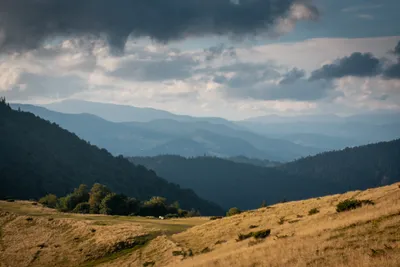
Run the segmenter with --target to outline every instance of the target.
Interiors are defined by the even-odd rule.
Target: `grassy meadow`
[[[396,267],[400,266],[400,182],[389,186],[293,202],[282,203],[220,219],[212,220],[208,217],[163,220],[138,217],[66,214],[55,211],[29,201],[0,202],[0,266],[144,266],[309,266],[342,267],[381,266]],[[375,205],[366,205],[350,211],[336,212],[336,204],[347,199],[370,200]],[[251,237],[251,232],[270,230],[270,235],[265,238]],[[250,237],[239,241],[239,235]]]

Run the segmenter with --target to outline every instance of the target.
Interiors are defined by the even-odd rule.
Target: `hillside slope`
[[[284,200],[293,200],[344,192],[351,190],[361,190],[388,184],[400,181],[400,139],[389,142],[385,142],[338,151],[328,152],[271,168],[260,167],[247,164],[234,163],[230,161],[211,157],[185,158],[174,156],[142,157],[130,158],[132,162],[143,165],[154,170],[160,175],[170,181],[192,189],[201,196],[217,203],[226,208],[234,206],[244,209],[257,208],[264,199],[269,203],[274,203]]]
[[[288,174],[278,169],[255,166],[250,164],[238,163],[228,160],[212,157],[208,157],[186,158],[178,156],[167,156],[129,158],[130,161],[136,164],[140,164],[156,171],[159,175],[172,182],[179,184],[184,187],[190,186],[198,195],[217,203],[226,209],[236,206],[242,209],[253,209],[258,207],[265,200],[269,203],[276,203],[285,199],[289,200],[302,199],[314,196],[324,195],[329,192],[330,183],[325,181],[312,178]]]
[[[220,214],[224,211],[217,205],[200,198],[191,190],[181,189],[178,185],[170,183],[159,177],[152,171],[142,166],[135,166],[122,157],[114,157],[104,149],[100,149],[80,139],[75,135],[49,122],[39,118],[30,113],[14,111],[1,101],[0,106],[0,130],[1,134],[0,143],[0,198],[8,196],[21,199],[37,198],[49,193],[53,193],[59,196],[65,195],[83,182],[90,186],[96,182],[108,186],[112,191],[125,194],[143,200],[148,199],[152,196],[164,196],[170,201],[178,201],[184,209],[198,208],[203,214]]]
[[[110,266],[133,267],[152,266],[156,267],[173,266],[179,267],[188,266],[203,267],[231,266],[246,267],[250,266],[265,267],[269,266],[302,267],[374,267],[378,266],[398,267],[400,262],[400,183],[364,191],[354,191],[343,194],[279,204],[212,221],[205,217],[184,219],[158,220],[135,217],[124,217],[66,214],[60,213],[25,202],[8,203],[0,200],[0,227],[2,231],[0,238],[0,266],[26,267],[49,266]],[[339,202],[350,198],[373,201],[375,205],[364,206],[354,210],[338,213],[335,208]],[[270,235],[264,239],[256,240],[252,238],[237,242],[238,235],[270,228]],[[134,240],[139,241],[142,237],[145,244],[136,246]],[[309,216],[309,210],[318,208],[319,212]]]
[[[296,161],[279,166],[278,168],[290,174],[299,174],[303,176],[312,177],[319,180],[332,181],[338,190],[347,190],[364,189],[400,181],[400,139],[373,144],[352,148],[348,148],[338,151],[327,152],[314,156],[307,157]]]

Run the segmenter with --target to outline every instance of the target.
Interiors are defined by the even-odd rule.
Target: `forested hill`
[[[156,171],[159,175],[172,182],[177,183],[185,187],[189,186],[200,196],[215,202],[225,208],[236,206],[242,209],[248,209],[257,208],[265,199],[269,204],[289,199],[293,200],[322,195],[329,191],[330,184],[316,179],[288,174],[278,169],[256,166],[251,164],[237,163],[229,160],[213,157],[206,157],[186,158],[179,156],[168,156],[146,157],[135,157],[129,159],[134,163],[143,165]]]
[[[384,142],[346,149],[338,151],[327,152],[314,156],[307,157],[293,162],[282,165],[279,168],[287,173],[300,175],[322,180],[332,181],[340,190],[347,189],[342,187],[348,186],[347,190],[358,189],[364,189],[392,183],[400,181],[400,139],[388,142]]]
[[[114,157],[104,149],[100,149],[80,139],[75,135],[61,128],[30,113],[12,110],[2,98],[0,102],[0,187],[0,197],[10,197],[22,199],[37,198],[49,193],[53,193],[59,196],[66,194],[82,183],[91,185],[97,182],[106,185],[113,191],[141,199],[146,200],[153,196],[162,196],[171,201],[178,201],[183,209],[198,209],[204,215],[214,215],[222,214],[223,210],[217,205],[200,198],[191,190],[181,189],[178,185],[170,183],[156,175],[156,173],[141,166],[135,166],[123,157]]]
[[[139,157],[129,159],[135,163],[142,164],[154,170],[160,175],[168,180],[191,188],[202,197],[209,199],[226,208],[236,206],[245,209],[258,207],[263,199],[269,204],[284,200],[292,200],[345,192],[349,190],[365,189],[400,181],[400,140],[386,142],[324,153],[316,156],[310,157],[275,167],[260,167],[211,157],[185,158],[177,156]]]

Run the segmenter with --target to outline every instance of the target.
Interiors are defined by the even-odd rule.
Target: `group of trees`
[[[178,201],[168,205],[166,198],[156,196],[147,201],[140,201],[134,198],[112,192],[109,188],[96,182],[89,191],[88,185],[82,184],[71,193],[66,196],[58,198],[53,194],[49,194],[43,197],[38,202],[50,208],[55,208],[63,212],[83,213],[115,215],[157,216],[174,217],[187,217],[200,216],[199,211],[192,210],[190,211],[180,209]]]

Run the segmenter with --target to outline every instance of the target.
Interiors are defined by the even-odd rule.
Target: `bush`
[[[56,195],[52,194],[49,194],[39,199],[39,203],[47,207],[52,208],[56,208],[58,200]]]
[[[216,220],[224,218],[221,216],[213,216],[209,218],[211,219],[209,220]]]
[[[316,214],[320,212],[319,209],[315,208],[314,208],[310,210],[309,209],[308,215],[312,215]]]
[[[242,241],[249,238],[254,237],[256,239],[263,239],[269,236],[271,232],[270,228],[265,230],[261,230],[256,232],[252,232],[245,234],[241,234],[241,232],[238,236],[238,239],[236,239],[237,242]]]
[[[351,210],[356,209],[362,206],[363,205],[372,205],[376,204],[372,201],[370,200],[360,200],[352,199],[348,199],[343,201],[342,201],[337,204],[337,208],[336,211],[338,212],[342,212]]]
[[[253,233],[253,237],[256,239],[263,239],[269,236],[271,232],[271,230],[269,229],[265,229],[267,230],[261,230]]]
[[[230,208],[226,214],[226,216],[233,216],[241,213],[241,210],[236,207],[232,207],[234,208]]]
[[[90,213],[90,204],[87,202],[82,202],[84,203],[80,203],[77,205],[76,206],[72,212],[75,213],[86,214]]]

